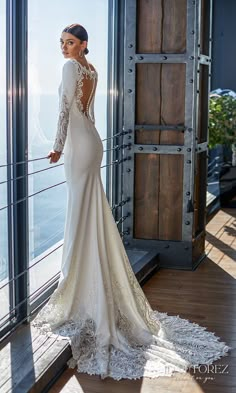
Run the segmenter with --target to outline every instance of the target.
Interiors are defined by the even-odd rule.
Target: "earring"
[[[80,50],[79,53],[79,57],[82,58],[83,58],[83,50]]]

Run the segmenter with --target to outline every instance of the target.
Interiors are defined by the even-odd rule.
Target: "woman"
[[[61,272],[59,284],[48,302],[33,321],[33,325],[39,327],[41,331],[68,339],[71,345],[73,357],[68,362],[70,367],[77,367],[78,371],[99,375],[103,378],[109,376],[118,380],[122,378],[136,379],[143,376],[156,377],[163,375],[171,376],[174,371],[184,372],[191,366],[211,363],[228,352],[229,348],[214,335],[198,325],[189,321],[152,310],[132,270],[104,191],[100,174],[100,169],[103,153],[102,143],[94,123],[94,100],[97,81],[97,73],[94,67],[86,61],[88,36],[86,31],[81,25],[73,24],[64,29],[61,36],[61,46],[63,55],[68,61],[64,64],[60,89],[60,111],[57,132],[53,149],[49,154],[50,162],[54,163],[58,161],[64,148],[65,175],[68,189],[68,197]]]

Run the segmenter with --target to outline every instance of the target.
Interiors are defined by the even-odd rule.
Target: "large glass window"
[[[35,266],[30,269],[30,295],[36,291],[60,271],[61,256],[64,228],[66,201],[66,184],[55,185],[64,181],[63,155],[57,164],[49,164],[48,159],[45,158],[51,148],[55,137],[58,111],[58,87],[60,83],[62,67],[65,60],[61,53],[59,40],[63,28],[72,23],[80,23],[87,29],[89,36],[88,46],[89,50],[87,58],[96,68],[98,72],[98,83],[95,104],[95,112],[96,126],[102,139],[106,138],[107,132],[107,80],[108,0],[86,0],[86,8],[83,0],[59,0],[55,1],[41,0],[29,0],[28,5],[28,130],[29,175],[28,179],[29,195],[38,193],[29,199],[29,257],[31,266],[40,260]],[[102,171],[103,186],[106,187],[106,172],[105,167]],[[102,166],[107,161],[105,153]]]
[[[9,279],[8,243],[8,211],[5,207],[7,204],[7,167],[5,166],[7,162],[7,149],[6,126],[6,32],[6,1],[0,0],[0,34],[1,38],[0,43],[0,54],[1,52],[0,61],[0,117],[1,121],[0,126],[0,199],[0,287],[4,287],[0,291],[0,327],[8,319],[4,316],[9,312],[9,286],[6,285]]]

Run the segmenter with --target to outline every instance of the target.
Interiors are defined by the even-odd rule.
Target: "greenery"
[[[220,96],[215,94],[210,97],[209,110],[209,147],[212,148],[218,144],[227,145],[231,145],[236,143],[236,100],[231,96]]]

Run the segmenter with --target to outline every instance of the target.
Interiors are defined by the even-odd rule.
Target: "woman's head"
[[[65,58],[77,58],[79,57],[81,58],[90,51],[87,50],[88,34],[84,27],[78,24],[73,24],[64,28],[61,35],[61,40],[60,38],[62,52]]]

